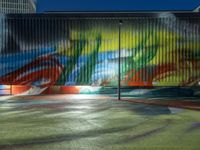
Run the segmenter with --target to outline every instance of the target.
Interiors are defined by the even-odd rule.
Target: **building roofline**
[[[200,12],[200,3],[198,6],[194,8],[193,12]]]
[[[36,5],[35,1],[31,0],[29,0],[29,2],[36,11]]]

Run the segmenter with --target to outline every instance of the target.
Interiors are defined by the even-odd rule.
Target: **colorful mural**
[[[122,87],[133,87],[137,86],[148,87],[177,86],[175,87],[190,86],[198,86],[200,81],[200,42],[199,17],[178,17],[172,14],[168,15],[158,14],[158,16],[153,18],[148,17],[122,18],[123,23],[121,29],[121,35],[119,38],[119,20],[114,18],[110,19],[91,18],[85,19],[67,19],[52,17],[39,17],[39,16],[31,18],[16,17],[1,16],[0,26],[0,64],[1,68],[0,75],[0,84],[5,85],[22,85],[39,87],[42,89],[54,86],[91,86],[116,87],[118,78],[119,42],[120,40],[121,59],[121,83]]]

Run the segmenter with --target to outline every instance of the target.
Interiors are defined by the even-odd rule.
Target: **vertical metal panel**
[[[200,63],[199,26],[199,17],[195,18],[181,17],[182,18],[172,17],[162,17],[152,18],[148,17],[118,18],[83,18],[51,17],[47,17],[36,16],[31,18],[21,17],[6,18],[1,18],[0,24],[1,62],[1,67],[0,84],[17,84],[49,86],[50,85],[84,85],[117,86],[117,70],[119,37],[118,34],[118,24],[120,19],[124,20],[121,32],[121,75],[121,84],[124,86],[197,86],[200,79],[200,72],[199,67]]]

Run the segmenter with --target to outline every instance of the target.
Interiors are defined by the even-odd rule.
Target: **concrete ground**
[[[6,96],[0,97],[0,149],[7,150],[66,150],[70,149],[74,150],[103,150],[101,149],[110,150],[112,149],[117,150],[173,150],[200,150],[200,112],[195,108],[199,107],[199,103],[193,104],[194,110],[190,107],[186,109],[180,105],[173,105],[175,100],[170,103],[164,103],[160,100],[152,100],[144,99],[140,99],[142,103],[138,102],[138,100],[118,101],[107,97],[101,97],[82,95],[73,95],[69,96],[65,95],[51,95],[47,96],[22,96],[18,97],[10,96]],[[183,106],[191,105],[191,103],[183,102]],[[150,104],[147,103],[149,100]]]

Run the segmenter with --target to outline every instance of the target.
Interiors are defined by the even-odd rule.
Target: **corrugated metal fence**
[[[200,17],[178,17],[174,16],[146,17],[129,17],[115,18],[111,17],[83,18],[57,17],[52,17],[36,15],[35,17],[22,17],[1,17],[0,22],[0,83],[11,85],[32,85],[41,86],[64,85],[87,85],[110,86],[117,86],[118,75],[119,43],[120,40],[121,61],[120,65],[121,69],[121,86],[198,86],[200,79],[200,31],[199,29]],[[121,35],[119,38],[119,19],[123,22],[121,29]]]

